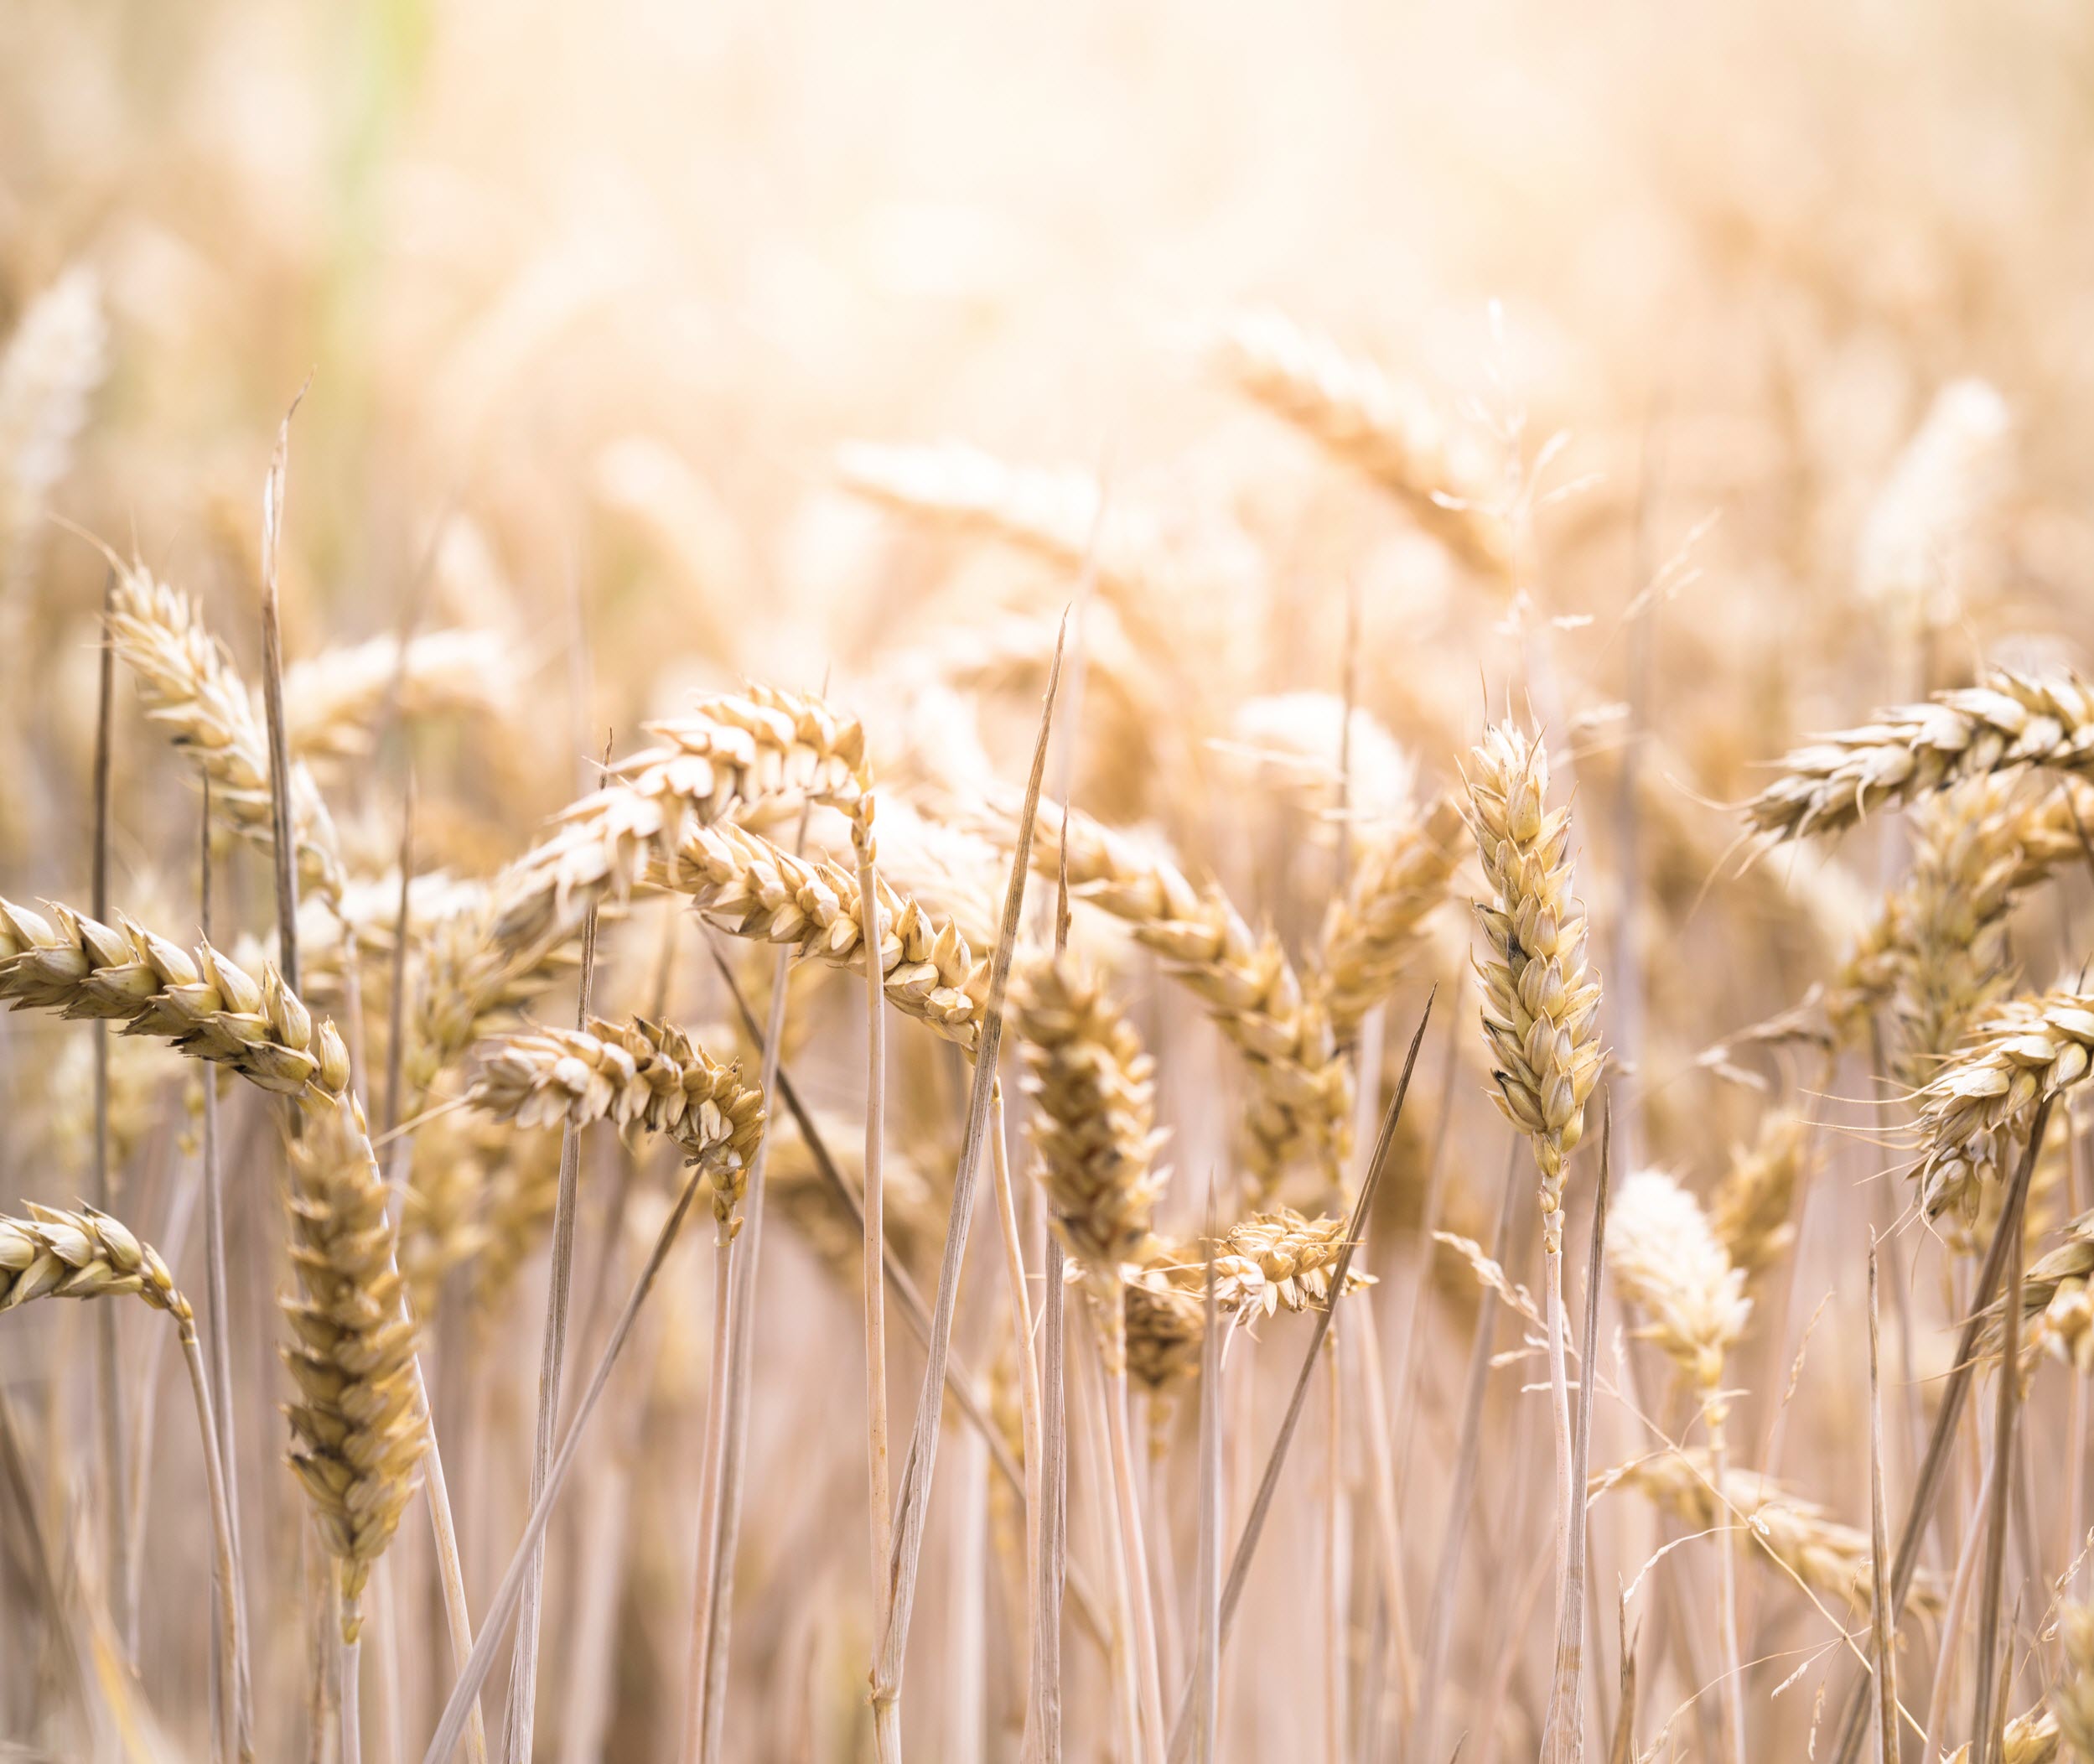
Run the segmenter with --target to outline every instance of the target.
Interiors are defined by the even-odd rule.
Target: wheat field
[[[16,1],[0,9],[0,1758],[372,1764],[975,1761],[2005,1764],[2094,1759],[2094,15],[2071,5],[1271,4],[401,0]]]

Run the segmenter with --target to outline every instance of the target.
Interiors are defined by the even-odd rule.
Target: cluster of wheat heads
[[[11,900],[0,900],[0,998],[28,1015],[7,1045],[25,1207],[0,1222],[0,1310],[32,1372],[0,1391],[0,1611],[34,1642],[0,1668],[0,1742],[83,1756],[150,1730],[166,1755],[877,1758],[1589,1757],[2050,1757],[2089,1751],[2088,1481],[2094,1263],[2079,1102],[2094,1049],[2084,936],[2094,697],[2038,645],[1960,673],[1940,511],[1972,521],[1992,407],[1967,387],[1887,474],[1861,572],[1932,693],[1777,759],[1793,700],[1852,702],[1727,604],[1682,631],[1682,561],[1616,604],[1593,586],[1646,537],[1613,489],[1547,532],[1552,447],[1269,312],[1213,327],[1200,358],[1258,444],[1306,447],[1205,508],[1172,476],[1019,464],[972,446],[846,448],[790,556],[811,573],[843,533],[833,624],[738,572],[724,495],[620,451],[601,499],[726,599],[659,605],[625,526],[578,559],[576,715],[547,686],[547,604],[502,605],[529,525],[492,496],[430,545],[430,604],[376,636],[303,575],[345,552],[226,543],[233,582],[124,559],[64,615],[101,645],[111,698],[86,740],[4,728],[82,807],[103,776],[102,859],[63,885],[65,838],[0,842]],[[34,402],[0,507],[9,583],[101,344],[80,283],[37,322],[48,371],[0,374],[0,423]],[[167,1313],[191,1372],[201,1440],[154,1429],[148,1307]],[[289,658],[243,669],[256,594],[282,612]],[[1286,558],[1353,583],[1300,615]],[[1884,1273],[1879,1363],[1861,1299],[1872,1248]],[[44,1298],[132,1296],[74,1324]],[[1296,478],[1317,484],[1314,518],[1277,521]],[[1436,996],[1416,1083],[1401,1056]]]

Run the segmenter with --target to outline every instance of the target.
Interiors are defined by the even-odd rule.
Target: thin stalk
[[[1102,1375],[1100,1380],[1123,1561],[1122,1577],[1135,1681],[1143,1759],[1158,1764],[1164,1756],[1161,1688],[1149,1574],[1127,1421],[1127,1381],[1125,1358],[1124,1303],[1116,1278],[1109,1298],[1092,1297],[1095,1336]]]
[[[98,1421],[110,1569],[107,1577],[112,1623],[122,1642],[126,1661],[136,1663],[138,1650],[137,1601],[131,1596],[132,1533],[128,1503],[127,1445],[120,1370],[117,1307],[94,1306]],[[101,923],[109,923],[109,847],[113,737],[113,648],[109,626],[116,578],[113,568],[106,578],[94,760],[91,895],[93,916]],[[110,1160],[108,1025],[97,1019],[92,1028],[94,1128],[92,1194],[94,1205],[105,1213],[116,1208]]]
[[[1324,1569],[1324,1632],[1326,1753],[1333,1764],[1343,1764],[1345,1755],[1347,1595],[1342,1452],[1344,1337],[1337,1337],[1326,1357],[1325,1394],[1325,1456],[1322,1496]]]
[[[531,1503],[536,1504],[553,1448],[560,1398],[573,1284],[581,1128],[570,1118],[564,1124],[554,1213],[530,1486]],[[510,1764],[528,1764],[532,1755],[545,1552],[542,1543],[533,1552],[525,1582],[512,1661],[504,1752]],[[577,1012],[577,1029],[586,1030],[589,1020],[599,915],[593,905],[585,917]]]
[[[193,1324],[181,1326],[180,1339],[195,1405],[204,1455],[215,1549],[214,1571],[220,1627],[220,1705],[233,1713],[220,1730],[225,1756],[245,1761],[254,1758],[253,1741],[240,1691],[247,1658],[244,1611],[239,1597],[232,1515],[211,1396],[202,1353]]]
[[[711,1574],[706,1588],[707,1675],[702,1764],[717,1764],[722,1755],[732,1616],[732,1589],[746,1460],[756,1284],[759,1272],[768,1159],[768,1136],[753,1160],[744,1206],[744,1239],[739,1275],[733,1284],[730,1330],[731,1349],[718,1463]],[[771,1094],[778,1071],[785,1025],[790,947],[780,948],[774,963],[769,1017],[762,1045],[761,1081],[765,1097]]]
[[[377,1631],[380,1639],[379,1668],[385,1764],[404,1764],[406,1752],[397,1606],[389,1557],[381,1560],[374,1572]]]
[[[361,1764],[360,1688],[360,1642],[343,1642],[340,1646],[339,1657],[341,1733],[340,1764]]]
[[[1559,1244],[1549,1243],[1543,1248],[1550,1407],[1557,1482],[1557,1499],[1553,1536],[1557,1602],[1560,1612],[1570,1583],[1569,1546],[1573,1523],[1573,1509],[1580,1496],[1571,1482],[1572,1434],[1567,1374],[1567,1328],[1562,1286],[1562,1252]],[[1551,1730],[1551,1745],[1542,1754],[1544,1764],[1559,1764],[1571,1756],[1569,1736]]]
[[[1039,1554],[1032,1621],[1033,1757],[1043,1764],[1057,1764],[1061,1756],[1061,1617],[1066,1564],[1066,1475],[1067,1456],[1064,1257],[1059,1241],[1050,1229],[1044,1235],[1040,1417],[1040,1462],[1037,1491]]]
[[[707,1616],[718,1514],[718,1462],[731,1361],[731,1325],[733,1263],[732,1235],[723,1228],[716,1241],[713,1304],[707,1400],[697,1503],[697,1555],[681,1758],[691,1764],[703,1748],[710,1630]]]
[[[1395,1455],[1391,1445],[1392,1425],[1379,1331],[1370,1292],[1362,1292],[1355,1301],[1360,1310],[1360,1383],[1366,1402],[1366,1429],[1374,1502],[1376,1544],[1397,1668],[1399,1719],[1407,1720],[1416,1702],[1418,1665],[1405,1597]]]
[[[975,1187],[1003,1027],[1003,1004],[1029,871],[1034,822],[1040,791],[1066,633],[1065,614],[1050,669],[1018,833],[996,951],[991,962],[967,1124],[956,1177],[923,1381],[895,1514],[895,1550],[891,1569],[894,1590],[875,1664],[873,1695],[876,1721],[893,1720],[900,1690],[928,1505],[940,1440],[942,1393],[960,1278],[972,1218]]]
[[[1039,1580],[1041,1548],[1041,1397],[1038,1364],[1034,1352],[1033,1319],[1015,1192],[1010,1171],[1003,1095],[999,1082],[992,1087],[988,1132],[993,1177],[1011,1302],[1020,1406],[1026,1502],[1024,1518],[1026,1585],[1034,1585]],[[1034,1657],[1029,1633],[1024,1638],[1024,1656],[1029,1663]],[[1033,1615],[1029,1606],[1024,1615],[1029,1631]],[[1029,1685],[1028,1706],[1037,1699]]]
[[[884,1141],[885,1068],[884,931],[877,885],[872,801],[867,797],[853,827],[863,926],[867,1040],[867,1094],[863,1160],[862,1253],[866,1367],[870,1574],[875,1639],[884,1632],[892,1602],[889,1574],[893,1529],[889,1467],[889,1436],[884,1283]],[[899,1764],[899,1724],[881,1723],[877,1729],[882,1764]],[[1036,1534],[1036,1515],[1028,1505],[1028,1542]],[[1023,1310],[1024,1300],[1021,1268],[1013,1301]],[[1029,1354],[1029,1339],[1021,1331],[1020,1346]]]
[[[2010,1497],[2014,1483],[2015,1432],[2019,1421],[2020,1329],[2024,1281],[2024,1236],[2019,1220],[2003,1220],[1999,1228],[2008,1239],[2007,1269],[2003,1306],[1992,1463],[1992,1481],[1979,1595],[1975,1696],[1972,1740],[1975,1764],[1993,1764],[2003,1756],[2006,1713],[2002,1684],[2011,1662],[2011,1634],[2003,1634],[2002,1613]]]
[[[425,1503],[428,1511],[451,1655],[456,1668],[462,1673],[475,1650],[459,1548],[433,1416],[418,1356],[414,1362],[415,1398],[428,1433],[422,1464]],[[476,1685],[467,1710],[465,1741],[468,1764],[484,1764],[487,1756],[485,1725]]]
[[[1282,1424],[1269,1452],[1261,1481],[1236,1549],[1221,1601],[1220,1627],[1223,1642],[1241,1596],[1295,1431],[1299,1424],[1317,1357],[1329,1336],[1337,1308],[1345,1295],[1354,1257],[1361,1243],[1403,1106],[1437,991],[1436,986],[1428,1001],[1410,1043],[1397,1089],[1390,1102],[1348,1226],[1345,1239],[1332,1270],[1327,1301],[1318,1312]],[[1184,1756],[1190,1736],[1192,1686],[1187,1685],[1172,1731],[1169,1756],[1174,1762]]]
[[[1947,1748],[1949,1706],[1953,1696],[1957,1656],[1972,1588],[1975,1582],[1982,1533],[1979,1522],[1989,1500],[1995,1467],[1988,1461],[1965,1526],[1965,1538],[1941,1621],[1941,1636],[1926,1715],[1922,1759],[1938,1759]]]
[[[2053,1099],[2047,1097],[2036,1105],[2028,1139],[2008,1189],[1998,1225],[1977,1284],[1935,1423],[1907,1509],[1891,1576],[1891,1614],[1894,1622],[1900,1616],[1914,1576],[1926,1528],[1946,1477],[1957,1429],[1977,1360],[1978,1346],[1986,1322],[1986,1311],[1999,1289],[2010,1249],[2018,1256],[2021,1224],[2029,1186],[2050,1117]],[[1870,1704],[1858,1684],[1848,1699],[1834,1764],[1854,1764],[1868,1728]]]
[[[1215,1217],[1210,1180],[1204,1241],[1203,1306],[1204,1310],[1199,1416],[1199,1532],[1195,1582],[1199,1607],[1194,1674],[1195,1764],[1212,1764],[1217,1743],[1221,1630],[1221,1410],[1220,1384],[1221,1345],[1214,1280]]]
[[[205,1072],[201,1087],[201,1149],[205,1251],[205,1347],[210,1374],[218,1456],[224,1481],[232,1566],[231,1586],[241,1618],[238,1632],[245,1638],[246,1589],[241,1538],[237,1455],[230,1344],[230,1298],[225,1229],[224,1180],[215,1074]],[[206,943],[213,938],[213,896],[210,843],[210,785],[204,776],[200,843],[200,930]],[[235,1694],[229,1706],[238,1744],[252,1747],[251,1663],[243,1650],[235,1662]]]
[[[1486,1289],[1480,1300],[1466,1376],[1464,1401],[1433,1591],[1425,1629],[1426,1649],[1419,1678],[1420,1696],[1412,1756],[1434,1757],[1437,1702],[1452,1638],[1461,1565],[1480,1453],[1482,1419],[1499,1305],[1495,1292]],[[1503,1263],[1509,1253],[1524,1146],[1516,1136],[1511,1150],[1494,1240],[1493,1257]]]
[[[1016,1502],[1026,1501],[1025,1478],[1014,1455],[989,1417],[972,1376],[957,1354],[947,1355],[946,1388],[960,1414],[986,1441],[993,1463]],[[820,1128],[782,1065],[777,1074],[776,1094],[794,1119],[817,1170],[832,1193],[862,1230],[863,1214],[860,1197],[843,1177],[827,1149]],[[886,1281],[902,1319],[920,1346],[928,1346],[931,1319],[916,1285],[889,1243],[883,1247]],[[1065,1585],[1078,1623],[1101,1649],[1109,1645],[1097,1598],[1078,1565],[1064,1559]],[[1060,1315],[1060,1252],[1050,1232],[1042,1317],[1043,1330]],[[714,948],[712,952],[750,1040],[760,1045],[762,1032],[738,983]],[[1057,1611],[1063,1580],[1056,1580]]]
[[[1604,1271],[1604,1245],[1610,1180],[1613,1118],[1611,1087],[1604,1103],[1600,1165],[1588,1265],[1577,1426],[1568,1468],[1569,1510],[1566,1516],[1565,1569],[1561,1587],[1553,1680],[1547,1720],[1544,1755],[1548,1756],[1552,1738],[1556,1756],[1571,1764],[1578,1764],[1583,1756],[1583,1662],[1589,1526],[1584,1495],[1589,1456],[1600,1296]],[[1734,1657],[1734,1601],[1726,1605],[1731,1614]]]
[[[1718,1595],[1718,1627],[1723,1693],[1721,1701],[1729,1764],[1746,1764],[1744,1666],[1738,1623],[1737,1522],[1734,1515],[1722,1515],[1717,1526]],[[1711,1405],[1707,1420],[1712,1480],[1717,1491],[1724,1488],[1728,1462],[1727,1433],[1720,1396]]]
[[[523,1581],[533,1549],[542,1542],[552,1511],[569,1474],[595,1406],[681,1228],[704,1173],[695,1166],[687,1179],[606,1343],[588,1385],[577,1404],[559,1450],[549,1467],[542,1495],[533,1507],[516,1550],[487,1613],[479,1635],[450,1694],[422,1764],[448,1764],[464,1732],[470,1710],[492,1668],[501,1639],[521,1601]]]
[[[1878,1660],[1885,1663],[1877,1671],[1877,1724],[1879,1764],[1898,1764],[1899,1737],[1894,1652],[1887,1595],[1888,1540],[1884,1472],[1879,1301],[1879,1266],[1875,1247],[1872,1244],[1869,1266],[1869,1330],[1870,1413],[1871,1606],[1874,1646]],[[1718,1488],[1723,1486],[1721,1466],[1715,1471]]]

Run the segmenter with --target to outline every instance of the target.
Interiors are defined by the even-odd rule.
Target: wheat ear
[[[848,810],[855,807],[866,785],[863,729],[812,697],[756,685],[744,693],[706,698],[685,717],[645,725],[656,745],[611,767],[604,787],[578,800],[561,814],[551,835],[502,873],[493,937],[513,957],[572,936],[589,905],[621,900],[639,879],[646,854],[669,855],[687,828],[708,826],[760,804],[826,803]]]
[[[1349,354],[1328,338],[1309,330],[1280,313],[1267,310],[1245,313],[1220,326],[1212,349],[1219,366],[1242,391],[1309,434],[1338,459],[1353,467],[1402,501],[1416,517],[1473,566],[1495,578],[1510,576],[1513,556],[1511,527],[1499,511],[1490,460],[1480,449],[1462,446],[1435,406],[1415,388],[1393,381],[1374,362]]]
[[[1332,1033],[1342,1045],[1355,1040],[1366,1014],[1387,1000],[1403,970],[1418,953],[1425,933],[1425,921],[1445,898],[1460,852],[1461,817],[1451,798],[1441,798],[1416,822],[1363,852],[1346,894],[1329,908],[1307,990],[1327,1014]]]
[[[1034,862],[1044,875],[1057,874],[1065,862],[1070,892],[1126,924],[1137,941],[1162,957],[1169,972],[1195,994],[1249,1063],[1256,1087],[1247,1108],[1247,1160],[1257,1198],[1269,1201],[1288,1164],[1301,1156],[1315,1160],[1335,1191],[1349,1148],[1352,1097],[1350,1071],[1337,1047],[1327,1013],[1304,989],[1273,934],[1255,935],[1218,886],[1196,889],[1176,866],[1085,816],[1043,803]]]
[[[1880,711],[1866,725],[1821,736],[1787,754],[1777,765],[1780,776],[1751,800],[1744,812],[1750,828],[1771,841],[1838,831],[1858,822],[1871,808],[1893,807],[1945,789],[1962,780],[2029,765],[2083,777],[2094,776],[2094,689],[2070,674],[2039,678],[2001,670],[1977,686],[1944,692],[1925,702]]]
[[[231,1512],[220,1451],[220,1437],[191,1305],[175,1286],[162,1256],[114,1218],[90,1206],[70,1212],[27,1203],[25,1219],[0,1216],[0,1313],[44,1297],[83,1299],[132,1294],[175,1319],[190,1379],[205,1458],[215,1548],[214,1578],[217,1590],[223,1755],[246,1760],[254,1756],[243,1703],[248,1667],[243,1607],[238,1595]]]
[[[1728,1398],[1722,1387],[1726,1358],[1741,1338],[1753,1305],[1744,1294],[1745,1274],[1733,1265],[1698,1202],[1664,1171],[1646,1169],[1630,1175],[1616,1196],[1607,1248],[1607,1259],[1620,1289],[1646,1315],[1642,1334],[1672,1360],[1696,1392],[1708,1432],[1712,1477],[1718,1488],[1726,1486]],[[1719,1622],[1724,1655],[1723,1701],[1731,1764],[1745,1764],[1744,1668],[1737,1626],[1736,1526],[1718,1514]]]
[[[116,654],[135,675],[148,714],[210,780],[213,804],[232,830],[265,851],[273,848],[269,740],[251,689],[240,677],[222,643],[209,631],[195,604],[135,563],[119,565],[108,616],[109,634]],[[302,763],[288,773],[288,797],[300,884],[304,890],[328,901],[339,897],[344,882],[336,832],[318,786]]]

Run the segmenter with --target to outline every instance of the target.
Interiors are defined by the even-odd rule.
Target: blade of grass
[[[96,1305],[93,1327],[98,1392],[97,1418],[110,1569],[106,1579],[111,1602],[111,1623],[123,1641],[126,1659],[135,1663],[137,1657],[137,1612],[130,1592],[134,1580],[125,1414],[119,1362],[118,1306]],[[112,567],[105,581],[93,770],[91,911],[97,921],[109,923],[109,847],[113,739],[113,646],[109,622],[117,578]],[[110,1161],[108,1024],[98,1020],[92,1025],[94,1134],[91,1189],[94,1206],[106,1212],[117,1209]]]
[[[1873,1637],[1878,1666],[1876,1720],[1879,1764],[1897,1764],[1899,1745],[1894,1665],[1886,1572],[1889,1554],[1883,1461],[1883,1431],[1879,1358],[1879,1262],[1873,1242],[1869,1261],[1869,1350],[1870,1426],[1871,1597]]]
[[[1241,1595],[1294,1433],[1298,1429],[1318,1357],[1326,1342],[1382,1175],[1437,994],[1437,987],[1429,996],[1407,1050],[1399,1082],[1387,1110],[1350,1222],[1346,1237],[1331,1274],[1328,1301],[1318,1313],[1290,1399],[1235,1551],[1221,1601],[1219,1629],[1222,1645]],[[1182,1758],[1190,1739],[1193,1694],[1189,1684],[1174,1726],[1169,1756],[1174,1761]]]
[[[1573,1497],[1557,1638],[1553,1680],[1543,1742],[1546,1756],[1551,1735],[1567,1764],[1578,1764],[1583,1756],[1583,1622],[1586,1605],[1588,1523],[1584,1496],[1589,1455],[1596,1354],[1606,1217],[1610,1178],[1613,1116],[1611,1087],[1604,1104],[1600,1163],[1589,1258],[1577,1417],[1569,1482]]]
[[[469,1713],[491,1669],[504,1635],[521,1602],[523,1581],[533,1549],[542,1542],[552,1511],[565,1485],[592,1414],[645,1300],[676,1240],[704,1174],[702,1168],[692,1168],[612,1331],[588,1383],[576,1406],[559,1450],[550,1465],[542,1494],[531,1510],[522,1536],[485,1619],[480,1635],[454,1684],[422,1763],[447,1764],[464,1733]]]
[[[2029,1186],[2050,1114],[2053,1099],[2047,1097],[2036,1105],[2027,1142],[2006,1194],[1994,1237],[1980,1274],[1906,1513],[1892,1570],[1890,1615],[1894,1623],[1900,1617],[1918,1565],[1920,1549],[1930,1518],[1946,1478],[1955,1435],[1975,1369],[1979,1341],[1986,1323],[1986,1310],[1999,1290],[2011,1242],[2017,1245]],[[1871,1718],[1866,1684],[1856,1684],[1848,1698],[1833,1764],[1855,1764]]]
[[[896,1508],[894,1595],[877,1657],[873,1689],[876,1723],[895,1723],[930,1486],[935,1472],[943,1385],[959,1279],[972,1215],[975,1189],[1003,1024],[1003,1003],[1029,865],[1033,826],[1039,797],[1066,634],[1065,612],[1052,662],[1018,834],[997,949],[992,961],[966,1131],[956,1172],[939,1287],[935,1302],[926,1367]]]
[[[2011,1489],[2014,1486],[2015,1430],[2019,1421],[2020,1329],[2024,1279],[2023,1233],[2018,1218],[2010,1225],[2003,1219],[1999,1229],[2008,1242],[2007,1267],[2003,1294],[1991,1481],[1979,1596],[1972,1746],[1976,1764],[1994,1764],[2003,1757],[2006,1713],[2003,1686],[2011,1661],[2011,1635],[2003,1635],[2001,1622]],[[1887,1667],[1879,1666],[1879,1677],[1888,1677]]]
[[[1460,1568],[1480,1452],[1482,1414],[1488,1382],[1499,1300],[1488,1289],[1481,1295],[1474,1330],[1449,1501],[1425,1631],[1427,1649],[1419,1678],[1421,1689],[1412,1756],[1431,1756],[1434,1745],[1438,1695],[1451,1643]],[[1509,1254],[1520,1175],[1527,1149],[1516,1136],[1509,1156],[1492,1254],[1502,1265]]]

